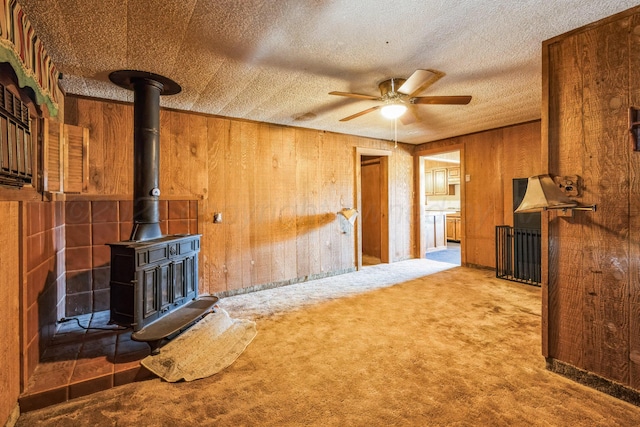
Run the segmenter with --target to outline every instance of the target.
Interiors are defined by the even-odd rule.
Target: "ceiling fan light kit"
[[[452,105],[467,105],[471,100],[472,96],[416,96],[429,87],[445,75],[445,73],[435,70],[428,69],[424,70],[418,69],[408,79],[396,78],[387,79],[379,83],[380,96],[335,91],[328,93],[332,95],[343,96],[357,99],[378,101],[385,104],[381,106],[375,106],[341,119],[340,121],[348,121],[379,109],[384,117],[392,120],[401,117],[408,109],[407,105],[414,105],[429,104]]]
[[[384,105],[381,109],[381,113],[385,118],[390,119],[397,119],[405,113],[407,109],[406,105],[399,103],[391,103]]]

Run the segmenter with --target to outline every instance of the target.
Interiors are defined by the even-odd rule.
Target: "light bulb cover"
[[[407,108],[405,105],[397,103],[393,103],[385,105],[381,108],[381,113],[385,118],[390,119],[395,119],[401,116],[406,112]]]

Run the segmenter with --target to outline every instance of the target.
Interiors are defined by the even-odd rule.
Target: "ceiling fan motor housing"
[[[394,99],[399,97],[398,88],[402,86],[406,80],[401,78],[393,78],[383,81],[378,84],[382,99]]]

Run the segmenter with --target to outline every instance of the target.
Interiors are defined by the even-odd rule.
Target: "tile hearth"
[[[84,329],[74,320],[61,324],[43,355],[19,401],[21,413],[45,407],[89,394],[132,382],[155,378],[155,375],[141,365],[140,361],[149,354],[149,347],[146,343],[131,341],[131,329],[120,330],[114,325],[108,325],[110,315],[109,310],[75,316],[83,327],[112,329],[111,330],[93,329]]]

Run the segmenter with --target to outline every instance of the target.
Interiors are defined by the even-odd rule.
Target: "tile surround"
[[[57,326],[57,320],[62,317],[89,316],[91,322],[108,322],[109,297],[110,250],[106,243],[129,239],[132,227],[132,201],[59,201],[55,202],[25,202],[26,223],[23,230],[26,240],[26,317],[24,361],[25,374],[30,380],[20,399],[21,411],[29,411],[115,386],[155,377],[140,365],[139,361],[148,354],[148,345],[130,340],[130,333],[101,332],[112,335],[108,339],[93,331],[68,333],[71,322]],[[197,201],[160,201],[160,226],[164,234],[197,233]]]
[[[72,280],[67,286],[66,311],[69,316],[103,310],[109,306],[108,282],[110,259],[110,249],[106,244],[129,239],[132,231],[133,202],[129,200],[120,201],[79,201],[65,202],[65,212],[68,220],[66,224],[66,264],[67,278]],[[197,201],[181,200],[169,201],[163,200],[159,202],[160,226],[163,234],[197,233]],[[35,248],[46,247],[46,242],[34,241]],[[82,285],[76,282],[81,278],[87,282]]]
[[[108,311],[104,311],[78,316],[78,321],[84,326],[115,329],[111,331],[82,329],[73,321],[62,324],[44,353],[25,391],[19,398],[21,412],[31,411],[124,384],[156,377],[142,366],[139,361],[149,354],[148,344],[131,341],[131,332],[119,330],[107,324],[109,317]]]
[[[26,297],[25,304],[26,322],[24,342],[26,347],[24,365],[27,376],[33,372],[41,354],[53,335],[57,318],[63,312],[64,300],[64,294],[57,288],[64,283],[64,221],[63,202],[25,202],[24,206],[26,217],[26,223],[23,230],[26,236],[26,246],[25,250],[26,262]]]

